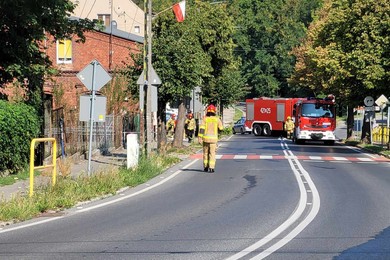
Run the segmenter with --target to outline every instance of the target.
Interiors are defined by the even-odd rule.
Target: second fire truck
[[[307,140],[319,140],[330,145],[334,144],[336,138],[334,133],[336,126],[335,100],[333,95],[330,95],[325,98],[266,98],[266,97],[250,99],[246,99],[246,125],[252,129],[252,133],[257,136],[263,135],[268,136],[275,132],[280,132],[285,135],[285,123],[288,116],[292,117],[295,123],[293,139],[296,143],[301,143]]]

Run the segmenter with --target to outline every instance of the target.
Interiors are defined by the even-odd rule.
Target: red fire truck
[[[333,144],[335,140],[334,132],[336,125],[334,95],[328,97],[323,99],[313,98],[269,98],[265,97],[250,99],[246,99],[246,126],[252,129],[252,133],[257,136],[263,135],[268,137],[273,132],[278,131],[285,135],[285,123],[288,116],[292,117],[295,123],[293,139],[296,143],[300,143],[306,140],[321,140],[328,144]]]
[[[324,141],[324,144],[333,145],[336,139],[334,132],[336,128],[336,113],[335,109],[336,105],[334,95],[330,95],[327,97],[322,99],[316,98],[308,98],[305,100],[300,100],[294,105],[293,117],[295,120],[295,125],[293,139],[297,144],[304,142],[306,140],[317,140]]]
[[[246,99],[246,125],[251,128],[254,135],[258,136],[262,135],[267,136],[271,135],[272,131],[284,131],[284,124],[286,120],[287,116],[292,116],[294,105],[302,98],[274,98],[260,97],[262,98]]]

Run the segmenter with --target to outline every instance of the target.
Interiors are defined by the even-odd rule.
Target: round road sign
[[[368,96],[364,98],[364,102],[365,106],[370,107],[374,105],[374,101],[373,97],[369,96]]]

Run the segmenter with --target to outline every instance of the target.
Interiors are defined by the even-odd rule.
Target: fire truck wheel
[[[271,130],[269,125],[267,124],[266,123],[263,127],[263,135],[266,136],[270,136],[271,134]]]
[[[262,132],[262,129],[260,125],[258,124],[256,124],[253,128],[253,134],[256,136],[260,136]]]

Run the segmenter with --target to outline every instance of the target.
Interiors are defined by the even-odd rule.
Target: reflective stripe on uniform
[[[216,143],[218,140],[218,131],[219,125],[218,127],[219,122],[219,118],[214,116],[210,116],[212,117],[206,117],[204,120],[203,125],[204,123],[204,128],[203,141],[209,143]]]

